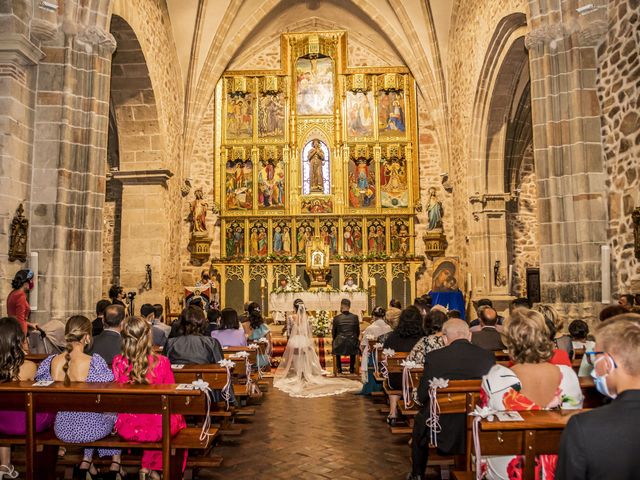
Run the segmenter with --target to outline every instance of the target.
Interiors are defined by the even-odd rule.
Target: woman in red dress
[[[27,335],[28,327],[36,328],[36,324],[28,322],[31,311],[29,303],[27,299],[26,292],[33,289],[33,271],[26,269],[17,271],[12,282],[12,289],[7,298],[7,315],[16,318],[20,324],[24,334]]]

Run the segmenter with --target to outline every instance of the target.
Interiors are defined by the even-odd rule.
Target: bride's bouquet
[[[322,310],[317,312],[315,316],[309,319],[311,323],[313,335],[319,337],[325,337],[329,333],[331,324],[328,312]]]

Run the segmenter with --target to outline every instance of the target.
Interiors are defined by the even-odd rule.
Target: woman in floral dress
[[[532,310],[518,309],[512,315],[504,329],[504,342],[514,363],[511,368],[496,364],[482,380],[481,395],[481,404],[497,411],[511,411],[538,410],[559,408],[566,409],[578,409],[582,407],[583,397],[576,373],[567,365],[554,365],[548,362],[554,349],[544,318],[541,314]],[[524,456],[490,456],[483,458],[482,467],[487,479],[509,480],[522,478]],[[541,455],[536,458],[535,478],[542,480],[554,480],[557,455]]]

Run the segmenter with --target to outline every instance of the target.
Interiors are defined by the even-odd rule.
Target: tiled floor
[[[404,479],[410,468],[408,437],[398,437],[391,434],[379,410],[382,405],[373,403],[371,399],[351,394],[311,399],[292,398],[274,388],[270,388],[262,405],[256,406],[256,415],[251,418],[243,435],[230,441],[228,436],[216,453],[225,457],[221,468],[198,472],[198,479],[336,479],[352,480],[383,479],[395,480]]]

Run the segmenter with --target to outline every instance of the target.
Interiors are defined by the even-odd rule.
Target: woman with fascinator
[[[311,326],[306,311],[305,305],[301,299],[295,299],[294,304],[294,313],[291,317],[291,334],[281,361],[274,375],[274,387],[294,397],[309,398],[341,394],[345,392],[359,390],[361,386],[360,382],[344,379],[328,377],[322,368],[315,349]]]

